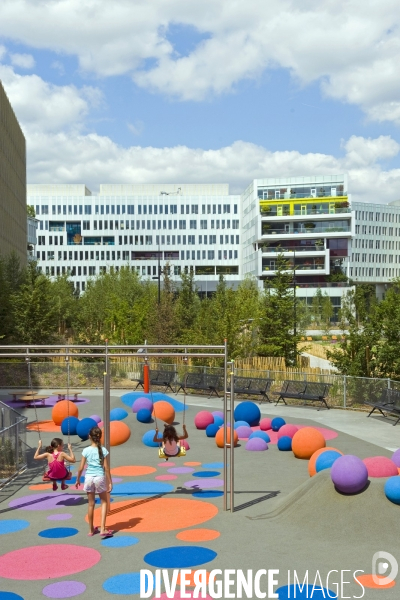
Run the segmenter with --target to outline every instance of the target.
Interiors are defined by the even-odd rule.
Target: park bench
[[[208,398],[210,398],[214,392],[219,398],[218,389],[221,389],[221,380],[220,376],[216,375],[200,373],[187,373],[185,376],[183,381],[178,383],[176,394],[182,389],[186,393],[186,388],[193,389],[210,392]]]
[[[234,376],[234,393],[242,395],[250,395],[261,396],[260,402],[265,401],[272,402],[268,395],[273,381],[272,379],[265,378],[251,378],[236,376]],[[228,391],[230,391],[230,379],[228,379]]]
[[[44,404],[45,406],[45,401],[48,397],[49,396],[33,395],[32,394],[28,395],[20,396],[18,401],[21,402],[25,402],[27,406],[32,405],[32,403],[41,402],[43,406]]]
[[[174,391],[171,385],[175,379],[175,371],[150,370],[149,375],[149,381],[151,386],[165,386],[165,392],[169,389],[173,392]],[[140,386],[144,389],[144,380],[143,376],[137,379],[132,379],[132,381],[137,382],[136,387],[134,391]]]
[[[289,399],[304,400],[304,406],[307,401],[314,402],[320,402],[322,407],[324,404],[328,410],[329,408],[326,402],[326,398],[331,384],[328,384],[316,382],[304,382],[287,380],[283,382],[281,390],[273,393],[279,397],[276,403],[276,406],[282,398],[284,404],[287,404],[285,399]]]
[[[52,394],[58,396],[58,398],[57,402],[61,400],[72,400],[72,395],[74,398],[73,402],[74,401],[78,401],[78,397],[82,392],[61,391],[53,391]]]
[[[26,390],[18,390],[20,391],[15,391],[9,392],[9,395],[12,396],[13,402],[18,401],[18,397],[23,396],[27,396],[32,397],[38,394],[37,393],[36,391]]]
[[[365,400],[364,404],[371,406],[373,408],[367,416],[368,418],[376,409],[385,417],[389,414],[397,415],[397,419],[394,425],[397,425],[400,419],[400,391],[388,388],[385,388],[382,392],[379,398],[375,400]]]

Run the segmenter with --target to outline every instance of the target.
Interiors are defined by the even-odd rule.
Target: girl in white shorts
[[[91,445],[83,450],[82,457],[76,480],[76,489],[80,484],[80,479],[86,463],[87,463],[87,468],[85,476],[84,489],[87,493],[88,499],[88,518],[90,531],[87,535],[92,536],[100,532],[100,537],[105,538],[112,537],[114,531],[106,529],[106,519],[108,507],[108,495],[112,490],[112,485],[108,455],[109,453],[106,448],[101,445],[102,430],[98,427],[94,427],[90,430],[89,437]],[[94,519],[95,497],[97,493],[99,495],[101,503],[101,524],[100,529],[94,526]]]

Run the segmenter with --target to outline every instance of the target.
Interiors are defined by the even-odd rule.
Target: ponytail
[[[54,450],[55,450],[61,445],[63,445],[63,440],[59,438],[54,438],[51,442],[50,446],[47,446],[45,451],[51,454],[53,454]]]
[[[102,432],[100,428],[96,426],[97,427],[94,427],[90,430],[89,435],[90,439],[97,445],[98,449],[99,459],[101,467],[105,466],[104,465],[104,456],[101,443]]]

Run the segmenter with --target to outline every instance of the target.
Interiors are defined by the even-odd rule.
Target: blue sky
[[[358,199],[389,201],[400,197],[399,133],[400,115],[400,90],[396,79],[399,56],[398,17],[390,0],[382,0],[379,10],[356,0],[350,3],[338,2],[334,19],[328,2],[311,2],[300,10],[292,0],[265,5],[261,0],[248,0],[248,8],[223,0],[183,3],[179,0],[166,0],[149,5],[141,1],[116,0],[111,7],[103,0],[98,0],[95,14],[89,0],[53,0],[48,4],[31,0],[3,0],[0,10],[0,76],[28,140],[28,182],[70,182],[83,181],[95,189],[100,182],[179,181],[228,181],[235,192],[244,188],[253,177],[348,172],[351,190]]]

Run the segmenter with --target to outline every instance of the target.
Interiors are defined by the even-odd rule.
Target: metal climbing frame
[[[0,358],[21,358],[27,361],[30,380],[30,363],[33,358],[47,358],[64,357],[67,365],[68,386],[69,384],[69,359],[74,358],[92,358],[104,360],[103,389],[103,405],[104,445],[109,451],[110,447],[110,362],[111,358],[127,357],[140,353],[146,364],[153,357],[172,357],[184,359],[193,358],[224,358],[224,422],[227,423],[229,418],[231,423],[230,432],[230,441],[227,440],[227,426],[224,427],[224,445],[223,449],[224,469],[224,487],[223,510],[233,512],[234,508],[234,432],[233,421],[234,417],[233,368],[233,362],[228,363],[227,344],[226,339],[223,345],[210,346],[202,345],[147,345],[147,343],[140,345],[117,345],[109,346],[107,339],[104,345],[50,345],[46,346],[26,345],[0,345]],[[228,376],[231,377],[230,392],[228,392]],[[229,506],[228,505],[228,495],[230,495]]]

